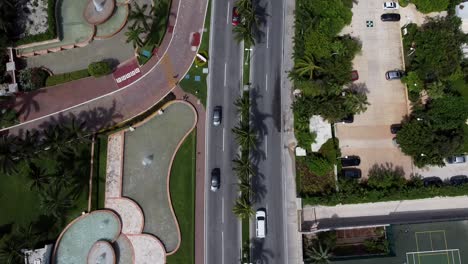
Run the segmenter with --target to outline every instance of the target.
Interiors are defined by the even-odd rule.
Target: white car
[[[265,238],[266,232],[266,211],[263,209],[258,209],[256,212],[256,237],[259,238]]]
[[[397,2],[384,2],[383,7],[384,10],[395,10],[399,8],[399,6]]]

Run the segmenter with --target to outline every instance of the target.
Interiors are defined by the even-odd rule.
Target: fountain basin
[[[87,22],[92,25],[98,25],[103,23],[107,21],[112,15],[114,11],[116,5],[114,0],[88,0],[88,2],[85,9],[84,8],[83,16]]]

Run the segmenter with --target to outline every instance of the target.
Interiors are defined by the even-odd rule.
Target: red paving
[[[139,79],[142,75],[141,71],[136,58],[133,58],[133,59],[118,66],[118,68],[114,71],[113,75],[118,87],[121,88],[126,86],[130,84]]]
[[[207,0],[184,1],[179,7],[180,0],[173,0],[169,20],[169,25],[174,25],[173,31],[168,29],[162,43],[151,60],[140,68],[142,76],[139,80],[124,89],[118,90],[122,85],[118,86],[114,75],[105,76],[97,79],[92,77],[24,94],[17,97],[13,103],[19,115],[19,119],[22,124],[6,130],[10,134],[22,134],[26,130],[43,129],[52,123],[64,122],[73,118],[86,122],[86,128],[95,131],[107,126],[115,124],[131,118],[149,109],[166,95],[173,90],[177,79],[182,79],[184,74],[190,67],[197,52],[192,49],[190,40],[193,32],[202,32],[205,15]],[[200,264],[204,263],[204,212],[204,158],[205,130],[204,132],[205,113],[202,105],[197,105],[194,97],[189,96],[188,101],[194,104],[200,117],[197,126],[197,163],[195,241],[195,263]],[[175,88],[174,92],[180,97],[181,91]]]

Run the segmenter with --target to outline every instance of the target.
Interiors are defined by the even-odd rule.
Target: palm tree
[[[234,27],[233,31],[235,35],[234,36],[234,37],[237,42],[241,42],[243,40],[246,47],[251,47],[249,46],[255,45],[255,40],[253,32],[252,27],[243,23],[242,23]]]
[[[43,190],[45,186],[46,185],[50,183],[50,176],[45,169],[38,166],[34,163],[29,163],[29,171],[28,175],[31,180],[31,182],[30,189]]]
[[[317,249],[311,245],[309,245],[306,249],[306,254],[305,261],[306,263],[321,264],[326,264],[331,263],[329,259],[330,255],[328,247],[324,249],[320,243],[318,249]]]
[[[234,104],[237,108],[237,110],[240,115],[244,117],[249,115],[250,105],[250,101],[248,96],[241,96],[243,97],[239,97],[235,100]]]
[[[152,15],[146,15],[146,10],[148,6],[145,3],[143,6],[139,6],[138,3],[134,2],[134,4],[128,16],[128,21],[134,21],[132,27],[136,25],[142,25],[144,30],[148,31],[149,29],[150,31],[150,27],[147,21],[148,19],[150,20],[154,19]]]
[[[4,238],[2,243],[0,243],[0,262],[8,264],[12,264],[23,263],[24,261],[24,257],[22,251],[21,253],[21,249],[23,249],[25,245],[25,241],[19,236],[14,233],[9,235]]]
[[[256,148],[256,135],[253,129],[244,123],[246,122],[240,122],[240,124],[232,129],[232,133],[233,132],[236,139],[243,149],[247,149],[250,147],[254,149]]]
[[[134,25],[130,27],[129,28],[127,32],[125,32],[125,34],[127,37],[126,43],[132,42],[135,49],[143,46],[143,42],[140,36],[144,31],[144,29],[138,26]]]
[[[39,142],[39,133],[36,131],[32,132],[28,130],[27,130],[24,136],[20,141],[19,146],[19,153],[21,157],[22,158],[27,160],[28,161],[37,155]]]
[[[40,192],[40,206],[44,213],[52,216],[56,218],[56,219],[60,219],[66,210],[73,206],[73,199],[69,197],[68,193],[63,190],[60,186],[50,186],[52,187],[43,192]]]
[[[300,58],[296,60],[294,71],[300,76],[309,76],[309,79],[313,79],[313,75],[315,71],[319,70],[323,69],[322,68],[316,65],[313,56],[309,55],[306,55],[302,58]]]
[[[73,171],[68,171],[66,172],[63,168],[59,168],[57,173],[56,173],[51,177],[54,186],[62,187],[66,187],[69,188],[75,181],[73,175],[72,176]]]
[[[249,178],[250,176],[254,174],[254,172],[250,161],[248,156],[244,156],[240,157],[238,154],[234,160],[232,160],[233,164],[233,169],[237,174],[239,177],[240,178],[245,177]]]
[[[85,122],[79,122],[74,117],[71,121],[61,126],[62,131],[65,135],[65,137],[71,140],[77,140],[81,143],[85,142],[89,142],[89,139],[86,137],[85,132],[84,125],[85,127]]]
[[[245,195],[241,195],[236,201],[236,202],[232,210],[235,215],[239,218],[244,219],[248,218],[254,215],[254,211],[248,197]]]
[[[57,156],[61,156],[66,155],[73,151],[76,146],[75,144],[72,144],[71,139],[63,132],[63,128],[58,125],[52,125],[43,131],[44,137],[42,142],[44,146],[44,150],[52,149],[56,151]]]
[[[14,21],[15,13],[16,15],[15,6],[11,0],[1,0],[0,3],[0,11],[2,14],[0,17],[0,30],[4,31],[6,33],[11,29],[12,25],[12,21]]]
[[[15,147],[17,147],[17,138],[11,136],[3,135],[4,136],[0,136],[0,172],[4,173],[5,174],[10,174],[16,172],[16,162],[18,158],[16,154]]]

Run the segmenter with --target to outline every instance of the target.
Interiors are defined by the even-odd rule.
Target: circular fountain
[[[115,6],[115,0],[89,0],[85,9],[83,15],[85,19],[89,24],[96,25],[102,24],[110,18],[114,12]]]

